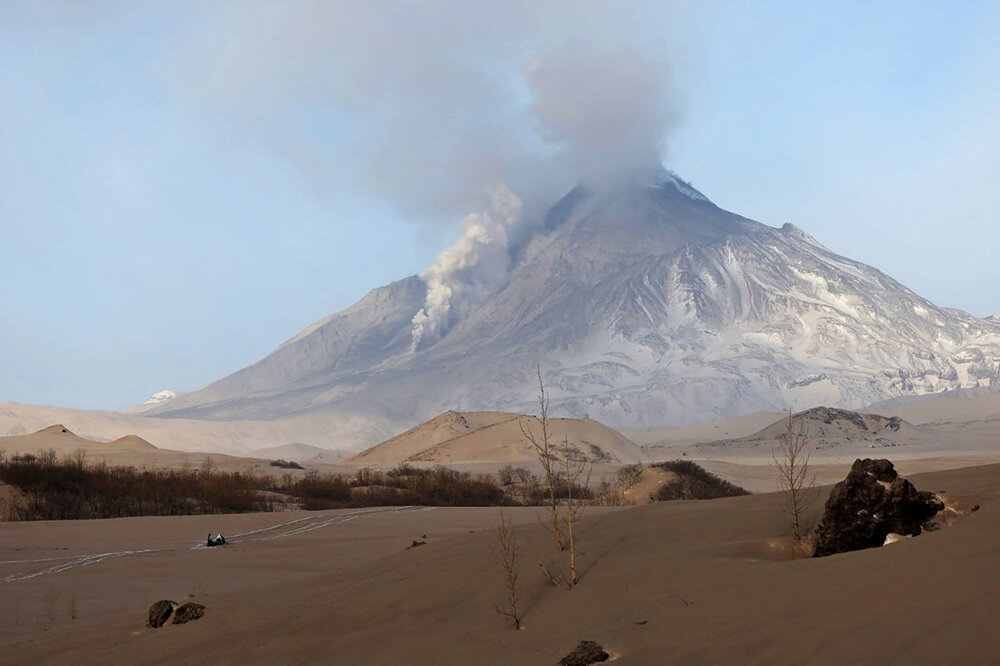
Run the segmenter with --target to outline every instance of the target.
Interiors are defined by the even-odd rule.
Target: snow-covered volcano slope
[[[413,349],[412,320],[425,304],[427,285],[417,275],[374,290],[354,306],[314,324],[258,363],[206,387],[153,406],[146,414],[195,418],[272,418],[314,410],[394,424],[400,431],[447,409],[532,411],[536,395],[535,366],[540,363],[555,415],[596,418],[611,425],[680,424],[763,410],[800,410],[821,404],[853,408],[896,396],[995,383],[1000,359],[1000,322],[936,306],[874,268],[834,254],[792,224],[776,229],[720,209],[684,182],[665,172],[655,180],[602,191],[577,188],[553,206],[531,241],[510,250],[510,269],[505,281],[428,344]],[[345,441],[344,446],[373,443]]]

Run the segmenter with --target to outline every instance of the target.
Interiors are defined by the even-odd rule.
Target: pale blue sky
[[[0,14],[0,400],[94,408],[124,408],[163,388],[190,390],[255,361],[313,321],[351,304],[369,289],[423,269],[456,236],[465,194],[484,174],[515,169],[530,154],[546,151],[527,112],[532,100],[522,75],[530,63],[566,43],[593,43],[665,62],[675,119],[669,123],[663,161],[725,208],[772,225],[793,222],[834,250],[876,266],[932,301],[983,316],[1000,312],[1000,162],[1000,4],[988,2],[933,3],[723,2],[512,3],[257,3],[3,2]],[[454,161],[468,141],[482,141],[484,162]]]

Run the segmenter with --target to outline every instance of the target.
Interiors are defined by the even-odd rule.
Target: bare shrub
[[[43,454],[29,455],[0,459],[0,480],[17,488],[19,492],[0,507],[6,520],[63,520],[138,516],[273,511],[276,503],[298,503],[301,508],[313,510],[374,506],[424,505],[431,506],[501,506],[516,503],[508,497],[492,475],[463,472],[439,466],[431,469],[402,466],[386,474],[370,469],[360,470],[356,478],[310,470],[297,477],[285,472],[280,478],[248,472],[206,471],[202,469],[170,470],[150,470],[108,465],[105,461],[81,465],[75,460],[54,460]]]
[[[528,469],[524,467],[516,467],[514,470],[514,477],[517,483],[524,484],[537,484],[537,477]]]
[[[810,453],[806,450],[807,440],[803,433],[801,425],[796,429],[793,424],[793,416],[789,412],[786,431],[779,437],[777,450],[772,452],[772,463],[778,475],[778,485],[784,496],[786,511],[791,521],[794,540],[801,544],[805,535],[803,524],[803,514],[816,499],[815,486],[815,475],[811,474],[809,467]]]
[[[494,606],[496,612],[508,618],[512,623],[515,629],[521,629],[521,619],[518,608],[519,594],[517,585],[518,577],[517,569],[518,551],[517,540],[509,519],[501,508],[499,520],[494,537],[494,554],[495,560],[502,571],[506,596],[505,605],[498,604]]]
[[[502,486],[509,486],[514,484],[515,480],[514,465],[508,464],[498,468],[497,475]]]
[[[366,467],[358,470],[355,481],[352,485],[363,486],[382,485],[385,480],[382,472],[371,468]]]
[[[550,518],[550,530],[553,535],[557,549],[561,551],[566,549],[566,539],[560,519],[557,493],[558,473],[556,467],[557,458],[551,446],[548,417],[549,400],[543,384],[540,366],[536,366],[539,391],[538,399],[540,411],[539,417],[541,432],[537,435],[523,420],[519,420],[519,425],[522,435],[532,444],[543,470],[545,487],[547,495]]]
[[[572,462],[567,458],[563,458],[563,476],[567,489],[566,514],[565,518],[566,534],[566,544],[568,549],[570,577],[568,583],[569,587],[575,586],[578,581],[576,561],[577,554],[574,527],[584,506],[585,495],[589,495],[589,483],[592,471],[592,464],[585,462]],[[574,497],[574,489],[579,489]]]
[[[418,476],[423,476],[430,472],[427,470],[418,468],[406,462],[403,462],[398,464],[395,468],[386,473],[389,478],[400,479],[407,477]]]
[[[57,455],[54,449],[40,450],[37,457],[38,463],[44,467],[54,467],[57,463]]]
[[[617,481],[614,483],[608,481],[607,478],[602,478],[594,494],[594,504],[601,506],[615,507],[622,506],[628,506],[636,504],[635,500],[628,499],[625,494],[625,490]]]
[[[252,480],[244,474],[224,473],[206,476],[192,472],[160,470],[137,470],[131,467],[112,467],[101,461],[92,465],[79,466],[76,461],[42,462],[41,458],[28,455],[13,457],[0,463],[0,479],[21,490],[6,511],[11,520],[57,520],[123,517],[145,515],[179,515],[197,513],[220,513],[270,510],[269,502],[261,500]]]
[[[639,483],[644,467],[642,463],[635,463],[637,464],[626,465],[619,469],[617,475],[617,483],[623,490],[627,490],[633,487]]]

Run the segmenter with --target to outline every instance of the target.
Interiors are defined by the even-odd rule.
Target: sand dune
[[[291,460],[302,463],[308,462],[315,463],[338,463],[350,455],[344,452],[331,450],[300,443],[293,443],[278,446],[261,448],[252,450],[254,455],[261,458]]]
[[[7,455],[22,454],[36,454],[53,450],[58,458],[80,457],[89,462],[105,461],[109,464],[149,468],[181,469],[200,466],[209,461],[214,468],[227,471],[246,471],[253,468],[256,473],[266,473],[272,470],[268,459],[251,457],[230,456],[222,454],[175,451],[157,448],[142,438],[135,435],[127,435],[110,442],[100,442],[81,437],[59,423],[31,434],[0,437],[0,451]]]
[[[126,435],[110,442],[110,446],[118,448],[133,450],[158,450],[155,446],[137,435]]]
[[[126,435],[136,435],[160,448],[180,451],[225,453],[235,455],[253,455],[256,449],[299,443],[327,450],[342,449],[340,440],[330,434],[350,427],[341,416],[310,415],[270,421],[204,421],[185,419],[157,418],[119,412],[80,410],[2,402],[0,406],[0,436],[28,434],[55,423],[61,423],[77,434],[91,440],[109,442]],[[391,433],[379,430],[376,437],[386,438]],[[358,427],[369,427],[359,422]]]
[[[537,417],[501,412],[460,412],[449,411],[414,428],[362,452],[348,461],[354,464],[372,464],[391,465],[403,462],[426,462],[435,463],[522,462],[538,460],[536,452],[521,430],[522,425],[537,437],[541,435],[541,423]],[[561,449],[567,446],[588,459],[603,462],[633,462],[646,459],[644,451],[615,430],[589,419],[549,419],[551,445]]]
[[[692,425],[676,427],[654,428],[621,428],[620,431],[637,444],[650,447],[661,446],[674,446],[691,444],[729,438],[737,438],[750,435],[780,420],[784,415],[780,412],[757,412],[752,414]]]
[[[948,429],[964,431],[972,434],[979,433],[1000,432],[1000,394],[993,393],[984,395],[965,398],[945,397],[924,400],[918,403],[885,409],[882,413],[889,416],[898,416],[915,424],[936,430]]]
[[[525,629],[513,632],[492,607],[504,597],[500,576],[492,562],[489,527],[496,519],[497,509],[401,509],[352,515],[348,512],[241,516],[207,516],[43,524],[0,524],[2,663],[63,664],[69,654],[82,663],[141,663],[518,664],[554,664],[583,638],[598,641],[622,664],[781,664],[988,663],[995,659],[995,609],[1000,603],[995,556],[1000,543],[1000,465],[910,477],[917,487],[945,490],[954,501],[982,508],[947,528],[883,548],[818,559],[788,561],[782,538],[789,531],[777,494],[672,503],[591,512],[579,525],[581,583],[573,590],[551,588],[540,574],[534,557],[555,558],[550,537],[530,508],[513,511],[522,555],[519,568]],[[188,591],[209,608],[203,620],[153,631],[144,627],[146,605],[159,598],[182,600]],[[237,536],[225,549],[192,549],[209,528]],[[429,544],[411,550],[404,546],[425,533]],[[70,601],[75,598],[77,619],[69,619]]]
[[[791,423],[793,432],[810,440],[824,441],[828,440],[903,441],[927,436],[924,432],[902,419],[825,407],[818,407],[794,414]],[[778,421],[743,439],[749,441],[774,440],[786,434],[789,426],[789,419],[786,415]]]
[[[155,453],[159,449],[136,435],[127,435],[111,442],[99,442],[80,437],[61,424],[55,424],[42,429],[34,433],[0,438],[0,449],[8,453],[34,453],[41,451],[53,450],[60,457],[71,455],[80,450],[90,453],[100,453],[110,455],[117,453]]]

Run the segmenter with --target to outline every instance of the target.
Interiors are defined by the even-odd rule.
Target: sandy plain
[[[774,664],[997,663],[996,609],[1000,603],[1000,411],[997,395],[973,404],[923,405],[908,417],[917,434],[890,447],[847,438],[812,451],[819,484],[840,480],[855,457],[889,457],[919,488],[941,492],[962,512],[980,506],[950,527],[886,547],[820,559],[789,559],[788,527],[775,486],[768,444],[752,440],[754,421],[735,439],[693,443],[648,432],[660,447],[649,449],[653,458],[686,457],[759,494],[743,497],[588,510],[579,526],[581,582],[571,590],[550,587],[538,567],[539,558],[556,571],[565,566],[542,525],[538,508],[507,509],[520,543],[519,582],[525,629],[514,632],[493,609],[505,597],[501,576],[493,558],[493,533],[499,509],[405,507],[336,511],[122,519],[70,522],[0,523],[0,664],[96,663],[351,664],[554,664],[581,639],[600,641],[620,664]],[[207,615],[197,622],[154,630],[144,627],[147,605],[160,598],[205,603]],[[232,545],[217,550],[201,547],[207,531],[226,533]],[[157,456],[132,439],[128,455]],[[807,518],[817,522],[826,485]]]
[[[708,501],[674,502],[591,512],[580,525],[582,580],[573,590],[550,587],[537,568],[535,556],[559,561],[534,509],[512,510],[522,555],[519,565],[525,629],[514,632],[492,608],[503,599],[503,585],[491,553],[491,531],[498,509],[408,509],[168,518],[0,525],[3,663],[109,663],[554,664],[582,638],[600,642],[623,664],[722,663],[777,664],[991,663],[997,644],[995,610],[1000,600],[1000,573],[996,557],[1000,540],[1000,465],[913,476],[917,487],[943,491],[962,508],[982,507],[950,527],[887,547],[819,559],[788,560],[782,536],[788,532],[779,495],[767,494]],[[149,629],[144,626],[146,606],[160,597],[182,601],[189,592],[208,607],[204,619],[186,625]],[[233,545],[219,549],[198,548],[200,534],[210,529],[230,534]],[[426,533],[427,546],[405,548]]]

